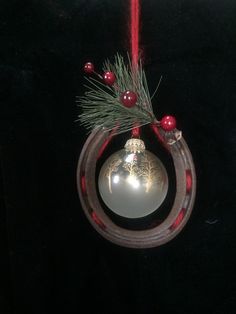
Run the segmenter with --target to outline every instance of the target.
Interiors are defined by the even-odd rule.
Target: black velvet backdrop
[[[151,90],[153,90],[161,74],[163,78],[155,111],[159,118],[165,113],[174,114],[192,152],[196,165],[198,181],[198,190],[195,208],[191,219],[182,233],[170,243],[155,249],[137,251],[116,246],[101,238],[92,228],[82,212],[77,194],[75,179],[77,162],[87,132],[74,121],[78,112],[74,97],[83,93],[83,74],[81,69],[85,61],[91,60],[99,68],[104,59],[113,56],[117,51],[124,53],[129,49],[127,31],[128,1],[83,0],[0,0],[0,100],[0,151],[1,169],[0,186],[1,190],[0,233],[1,252],[0,287],[0,314],[17,313],[43,314],[50,313],[95,313],[99,314],[132,313],[206,313],[223,314],[235,313],[236,292],[235,271],[235,148],[236,60],[236,2],[232,0],[156,0],[142,1],[142,44],[145,66]]]

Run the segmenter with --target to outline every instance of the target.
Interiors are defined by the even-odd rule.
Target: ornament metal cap
[[[143,153],[145,150],[145,146],[144,141],[141,140],[136,138],[132,138],[130,139],[129,139],[126,143],[124,147],[126,151],[126,152],[135,153]]]

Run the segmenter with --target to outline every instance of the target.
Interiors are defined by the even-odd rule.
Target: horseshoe
[[[159,246],[168,242],[178,235],[186,224],[190,217],[194,204],[196,192],[196,177],[194,165],[190,151],[182,135],[179,137],[180,131],[176,130],[176,132],[168,135],[163,134],[159,125],[152,125],[152,130],[158,138],[170,153],[174,164],[176,180],[176,192],[173,206],[165,220],[160,224],[150,229],[140,230],[130,230],[116,225],[106,213],[101,205],[97,194],[95,178],[96,166],[96,158],[103,150],[109,139],[110,133],[104,129],[98,128],[94,129],[88,138],[84,145],[78,162],[77,173],[77,187],[82,207],[89,221],[99,234],[108,240],[118,245],[131,248],[150,248]],[[175,135],[173,140],[171,139]]]

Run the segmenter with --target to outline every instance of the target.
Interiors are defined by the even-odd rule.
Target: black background
[[[158,97],[154,104],[156,114],[159,118],[166,113],[175,115],[192,152],[195,161],[198,179],[198,190],[195,208],[190,221],[184,230],[176,239],[162,247],[149,250],[135,250],[118,247],[101,238],[92,228],[82,212],[77,194],[75,179],[77,162],[87,132],[75,122],[78,112],[74,97],[83,93],[83,64],[87,61],[93,61],[99,71],[105,58],[110,58],[118,51],[125,54],[129,48],[128,29],[128,1],[83,0],[0,0],[0,97],[1,101],[0,114],[1,201],[0,224],[1,261],[0,276],[0,313],[100,313],[200,313],[229,314],[235,312],[236,292],[235,271],[235,149],[236,135],[235,128],[236,80],[236,2],[232,0],[156,0],[142,1],[142,35],[141,42],[144,62],[151,91],[163,74],[163,80]]]

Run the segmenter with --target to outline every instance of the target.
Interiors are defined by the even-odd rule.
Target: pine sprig
[[[79,115],[80,123],[90,130],[99,126],[111,130],[117,127],[116,133],[120,133],[125,132],[131,129],[136,125],[142,126],[151,123],[156,119],[153,113],[150,94],[148,88],[146,77],[143,69],[141,63],[135,68],[131,66],[130,60],[128,65],[125,64],[123,57],[118,54],[116,54],[114,65],[108,60],[104,63],[103,70],[113,72],[117,80],[113,86],[106,85],[102,82],[90,77],[86,79],[88,82],[84,96],[78,98],[79,105],[82,109],[82,114]],[[120,100],[121,93],[128,90],[130,90],[136,93],[138,97],[136,105],[132,108],[128,108],[123,105]]]

